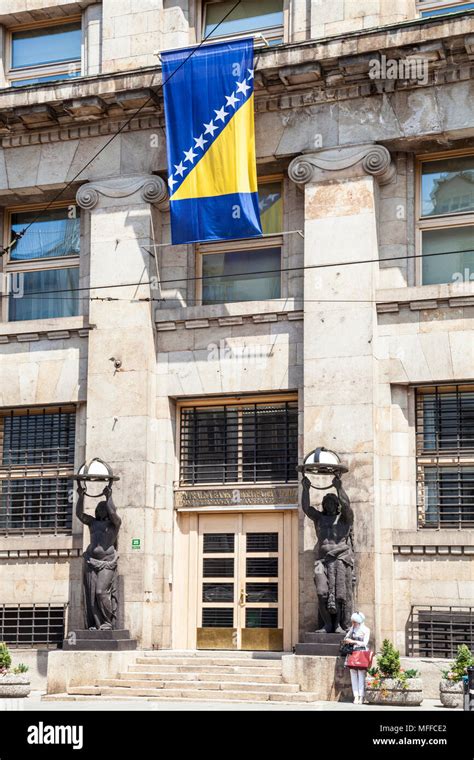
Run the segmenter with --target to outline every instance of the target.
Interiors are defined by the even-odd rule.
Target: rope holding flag
[[[246,238],[262,235],[259,206],[255,152],[253,42],[253,38],[202,46],[190,57],[191,48],[162,53],[167,144],[168,179],[173,244]]]

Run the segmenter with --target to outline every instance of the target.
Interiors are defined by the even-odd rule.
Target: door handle
[[[242,606],[245,604],[245,595],[244,588],[241,589],[241,590],[239,602],[239,605]]]

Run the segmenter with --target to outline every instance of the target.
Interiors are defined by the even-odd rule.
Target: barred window
[[[0,641],[4,642],[10,647],[26,647],[51,648],[60,646],[65,636],[65,625],[67,604],[60,605],[40,604],[30,604],[10,605],[0,605]]]
[[[72,475],[74,471],[75,422],[75,409],[71,406],[58,408],[13,409],[0,412],[0,532],[70,532],[72,527]]]
[[[459,385],[418,388],[416,394],[417,434],[417,478],[419,521],[420,527],[474,527],[474,386]]]
[[[458,646],[465,644],[474,652],[474,608],[470,607],[412,606],[408,626],[408,656],[420,657],[451,658],[456,657]]]
[[[287,482],[296,480],[297,448],[297,400],[268,403],[236,404],[232,403],[209,406],[182,407],[181,414],[180,456],[180,485],[190,485],[212,483],[230,483]]]

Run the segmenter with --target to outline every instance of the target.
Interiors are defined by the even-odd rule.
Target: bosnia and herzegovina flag
[[[192,52],[192,47],[162,54],[167,142],[168,176],[173,244],[254,237],[262,234],[259,210],[255,150],[254,121],[253,38],[238,41],[207,45]]]

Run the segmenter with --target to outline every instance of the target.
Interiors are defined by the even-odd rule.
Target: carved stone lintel
[[[138,176],[126,176],[87,183],[79,188],[76,195],[77,202],[80,207],[89,211],[95,208],[102,197],[112,199],[120,199],[127,198],[139,192],[143,201],[155,205],[163,211],[167,210],[169,198],[166,184],[161,177],[153,175],[142,175]]]
[[[297,156],[290,164],[288,171],[290,179],[299,185],[330,179],[333,173],[349,170],[357,170],[358,166],[367,174],[375,177],[380,185],[390,183],[395,175],[396,171],[391,159],[391,154],[384,146],[373,144],[353,146],[326,149]]]

